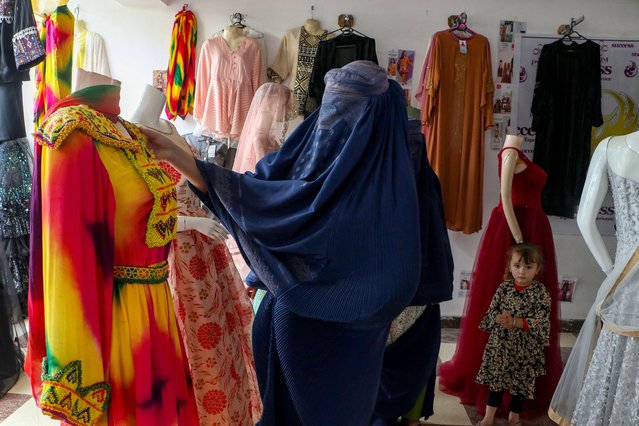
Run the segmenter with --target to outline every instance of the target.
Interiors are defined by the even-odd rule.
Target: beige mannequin
[[[75,90],[80,90],[89,87],[100,85],[108,85],[121,86],[121,82],[117,80],[107,76],[93,72],[86,71],[80,68],[79,68],[76,75]],[[121,135],[127,139],[130,139],[130,135],[124,126],[119,121],[115,123],[116,128],[120,131]]]
[[[224,28],[222,36],[231,50],[235,50],[239,45],[243,41],[247,38],[243,27],[235,26],[231,25]]]
[[[88,87],[99,85],[113,85],[120,86],[121,82],[120,81],[104,75],[93,72],[90,72],[82,69],[78,69],[76,84],[76,90],[79,90]]]
[[[519,158],[519,154],[516,149],[521,150],[524,138],[520,136],[511,135],[507,135],[504,143],[502,155],[501,183],[500,190],[502,206],[509,228],[513,237],[517,243],[523,242],[522,232],[517,220],[512,203],[512,185],[514,174],[524,171],[527,167],[526,163]]]
[[[318,20],[314,19],[307,19],[304,24],[304,28],[309,34],[317,36],[321,35],[326,31],[321,27],[321,23]]]
[[[136,108],[129,120],[147,131],[160,132],[169,137],[173,143],[192,155],[187,143],[179,134],[172,123],[160,117],[164,108],[166,100],[165,95],[159,90],[151,85],[147,85],[140,100]],[[184,231],[195,230],[211,238],[216,241],[224,241],[228,236],[228,234],[223,226],[216,221],[210,218],[178,215],[177,231],[180,232]]]
[[[595,150],[591,160],[580,202],[577,217],[577,224],[588,247],[602,270],[608,275],[612,270],[614,263],[605,245],[601,234],[596,225],[596,219],[607,192],[609,183],[608,172],[608,167],[617,175],[639,183],[639,131],[623,136],[614,136],[601,141]]]

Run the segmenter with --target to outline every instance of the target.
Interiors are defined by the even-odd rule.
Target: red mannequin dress
[[[440,366],[440,387],[442,391],[458,396],[463,404],[475,404],[479,413],[484,414],[489,388],[475,382],[489,334],[479,329],[479,324],[503,278],[507,262],[507,252],[514,243],[500,200],[499,204],[493,211],[480,243],[471,278],[471,283],[455,354],[452,359]],[[552,231],[546,215],[541,207],[541,191],[546,181],[546,172],[531,161],[518,149],[511,147],[519,153],[519,158],[528,165],[524,170],[514,175],[512,185],[512,198],[515,214],[521,229],[524,242],[534,243],[540,247],[545,259],[538,281],[544,284],[552,299],[550,345],[545,348],[545,359],[546,375],[539,377],[536,382],[535,399],[527,401],[522,415],[526,417],[537,417],[546,413],[555,388],[561,375],[562,366],[559,342],[559,310],[556,259]],[[504,397],[499,412],[506,413],[510,397]],[[499,163],[499,176],[501,177],[502,150],[498,155]]]

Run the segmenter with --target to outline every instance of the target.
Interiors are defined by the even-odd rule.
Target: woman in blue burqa
[[[377,424],[410,409],[431,376],[422,370],[434,370],[434,366],[420,367],[410,375],[392,369],[401,365],[395,356],[393,368],[386,370],[384,360],[391,322],[409,305],[432,305],[449,298],[452,260],[442,219],[438,185],[429,173],[424,180],[417,179],[409,142],[404,94],[397,83],[386,78],[386,71],[371,62],[358,61],[326,73],[326,89],[321,107],[298,127],[278,152],[267,155],[257,165],[255,173],[239,174],[195,159],[175,146],[168,138],[151,130],[144,130],[158,159],[169,161],[189,179],[193,189],[233,235],[259,286],[267,291],[254,320],[253,334],[254,354],[264,412],[259,425],[338,425],[351,426]],[[439,329],[412,349],[419,355],[439,347]],[[428,314],[426,322],[439,325],[439,308]],[[423,262],[429,246],[443,255],[431,254],[438,262]],[[418,376],[419,380],[399,386],[397,380],[411,380]],[[428,236],[429,228],[437,229],[437,237]],[[428,196],[420,194],[426,181]]]

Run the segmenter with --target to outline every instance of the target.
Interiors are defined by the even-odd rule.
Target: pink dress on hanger
[[[216,36],[205,41],[201,50],[196,76],[195,102],[193,115],[204,129],[218,137],[224,137],[229,136],[233,139],[239,139],[251,102],[256,91],[265,81],[265,73],[259,41],[247,36],[233,51],[222,36]]]
[[[196,400],[200,425],[238,425],[245,426],[254,425],[261,417],[262,407],[255,371],[251,340],[251,331],[253,319],[252,305],[239,274],[223,241],[215,241],[195,230],[178,232],[172,243],[168,260],[170,265],[169,281],[176,313],[190,368]],[[196,217],[207,217],[198,200],[180,174],[168,164],[162,163],[163,168],[168,171],[177,183],[178,215]]]

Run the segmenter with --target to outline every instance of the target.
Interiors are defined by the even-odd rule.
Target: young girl
[[[520,425],[519,416],[525,400],[533,398],[536,378],[545,374],[544,347],[548,345],[550,330],[550,319],[551,299],[544,285],[535,280],[543,263],[542,253],[536,245],[528,243],[520,243],[510,248],[508,255],[509,262],[505,274],[505,280],[496,291],[489,308],[479,327],[490,334],[483,356],[482,364],[476,379],[478,383],[487,385],[490,389],[485,416],[477,425],[484,426],[492,425],[497,409],[500,404],[504,390],[508,390],[511,396],[509,420],[509,425]]]

